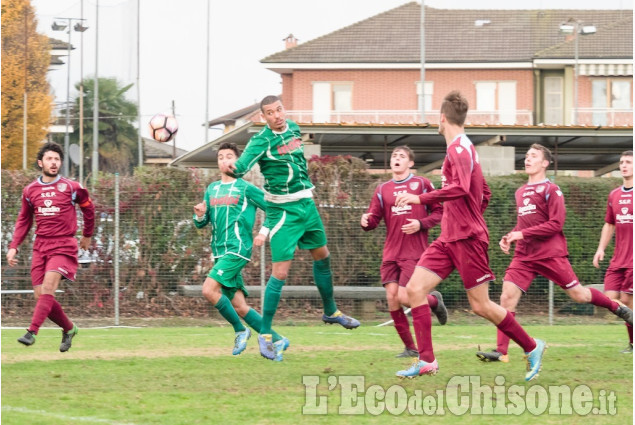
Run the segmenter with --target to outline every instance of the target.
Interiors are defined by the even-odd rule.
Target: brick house
[[[532,125],[585,125],[632,126],[633,10],[450,10],[425,7],[425,120],[421,121],[420,3],[411,2],[299,45],[291,35],[286,39],[288,48],[261,60],[265,67],[281,75],[283,103],[299,122],[437,122],[439,105],[447,92],[456,88],[465,94],[472,108],[467,121],[476,124]],[[577,109],[575,105],[575,55],[576,43],[578,47]],[[570,34],[562,34],[568,27]]]

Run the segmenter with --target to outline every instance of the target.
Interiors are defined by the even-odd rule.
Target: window
[[[424,96],[423,95],[424,103],[424,110],[427,115],[432,109],[433,82],[429,81],[425,81]],[[416,84],[417,105],[418,111],[421,111],[421,83],[419,80]]]
[[[352,111],[352,83],[317,82],[313,82],[313,122],[332,122],[334,118],[330,117],[332,112],[348,112]]]
[[[631,110],[631,81],[627,79],[592,79],[592,93],[593,125],[607,125],[608,113],[610,109]]]
[[[514,124],[516,121],[516,81],[486,81],[482,82],[476,82],[476,114],[476,121],[483,121],[491,123],[499,122],[503,124]]]
[[[544,124],[553,125],[563,124],[563,78],[558,76],[544,77]]]

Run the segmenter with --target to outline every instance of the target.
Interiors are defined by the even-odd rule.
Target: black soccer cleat
[[[634,324],[633,323],[633,313],[631,309],[625,305],[619,302],[619,306],[613,313],[617,316],[621,318],[627,323],[630,325]]]
[[[447,323],[448,317],[448,312],[443,300],[442,294],[438,291],[432,291],[430,294],[438,300],[437,307],[431,310],[436,316],[439,322],[439,324],[444,325]]]
[[[36,335],[34,332],[27,330],[26,334],[21,337],[17,339],[17,341],[26,346],[30,346],[34,344],[36,340]]]
[[[409,348],[405,348],[403,352],[400,353],[395,356],[397,358],[404,358],[419,357],[419,353],[418,350]]]
[[[76,325],[73,325],[73,329],[68,332],[63,332],[62,339],[59,350],[61,351],[59,352],[65,352],[69,350],[71,348],[72,342],[73,337],[77,335],[78,333],[78,329]]]
[[[487,352],[483,351],[479,351],[475,354],[481,361],[486,362],[500,362],[507,363],[509,362],[509,358],[507,354],[503,354],[495,350]]]

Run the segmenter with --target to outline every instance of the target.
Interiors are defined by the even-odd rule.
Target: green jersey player
[[[194,206],[194,224],[199,229],[211,223],[212,229],[211,247],[214,265],[203,285],[203,295],[217,308],[220,313],[233,327],[236,335],[233,355],[239,355],[246,347],[247,341],[251,335],[251,331],[243,326],[239,316],[243,318],[247,324],[257,332],[261,331],[262,317],[253,309],[248,306],[245,299],[248,295],[240,272],[250,260],[252,248],[252,231],[256,214],[256,208],[265,209],[264,195],[262,191],[246,181],[232,177],[227,174],[229,164],[233,164],[241,154],[235,144],[225,143],[220,145],[217,158],[222,180],[211,183],[205,192],[204,201]],[[272,341],[278,341],[282,351],[288,347],[290,341],[271,330]]]
[[[296,247],[309,250],[314,260],[313,267],[314,278],[323,302],[324,314],[322,318],[325,323],[337,323],[350,330],[360,325],[359,321],[338,311],[333,297],[332,274],[325,230],[312,196],[313,185],[309,178],[300,129],[296,123],[286,119],[285,110],[278,96],[267,96],[260,103],[261,111],[267,124],[261,131],[250,139],[241,158],[230,167],[230,172],[237,177],[244,176],[257,162],[265,179],[265,194],[268,229],[264,228],[255,240],[260,242],[268,235],[270,239],[272,262],[272,274],[267,284],[264,298],[262,328],[258,339],[261,355],[269,359],[281,358],[283,344],[273,340],[271,324],[279,302],[281,291],[289,271]]]

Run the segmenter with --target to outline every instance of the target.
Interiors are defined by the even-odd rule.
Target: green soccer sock
[[[332,274],[330,264],[330,255],[321,260],[317,260],[313,262],[313,271],[315,282],[322,299],[324,312],[327,316],[331,316],[338,310],[333,296]]]
[[[264,300],[262,311],[262,318],[260,334],[272,334],[272,325],[273,317],[276,313],[281,294],[282,288],[284,285],[285,281],[277,279],[272,275],[269,279],[265,289]]]
[[[233,307],[229,299],[225,295],[221,295],[219,300],[215,307],[219,312],[233,327],[235,332],[242,332],[246,329],[242,323],[237,313]]]
[[[245,322],[260,335],[262,327],[262,316],[251,307],[248,313],[244,317]],[[273,342],[275,342],[283,338],[274,330],[271,331]]]

